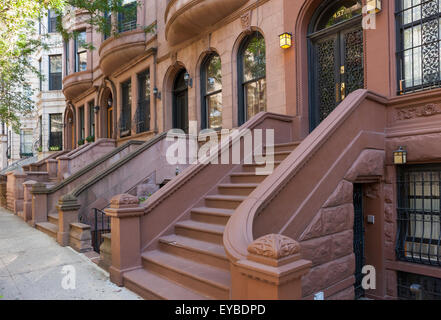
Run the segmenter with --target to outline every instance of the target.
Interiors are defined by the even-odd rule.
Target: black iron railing
[[[422,264],[437,266],[441,266],[441,223],[440,219],[441,215],[441,167],[413,166],[401,170],[398,185],[398,215],[397,219],[398,227],[397,248],[396,246],[397,256],[399,260]]]
[[[49,149],[53,148],[51,149],[57,148],[58,150],[62,150],[62,132],[50,132],[49,139]]]
[[[95,252],[100,253],[100,247],[102,243],[104,240],[103,235],[111,232],[111,228],[110,217],[106,216],[105,212],[99,209],[95,208],[94,209],[94,223],[92,233],[92,245]]]

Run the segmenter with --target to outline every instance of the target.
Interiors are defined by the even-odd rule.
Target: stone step
[[[274,145],[274,150],[277,152],[285,151],[289,151],[291,152],[298,146],[299,146],[302,141],[297,141],[293,142],[277,144]]]
[[[270,174],[268,173],[260,175],[256,175],[255,173],[249,172],[236,172],[238,173],[234,173],[230,174],[230,177],[231,183],[260,183]]]
[[[218,187],[220,194],[225,195],[230,195],[247,196],[257,188],[258,184],[254,183],[246,183],[242,184],[236,183],[238,184],[220,184]]]
[[[52,237],[56,239],[57,237],[58,230],[58,226],[49,222],[41,222],[36,224],[36,229],[41,231]]]
[[[221,225],[215,224],[206,223],[190,220],[187,220],[179,222],[175,225],[175,233],[178,235],[188,237],[199,240],[204,241],[215,243],[222,245],[223,243],[223,234],[225,227]]]
[[[59,217],[58,213],[54,213],[56,214],[49,214],[48,217],[48,222],[52,223],[56,225],[58,225]]]
[[[204,264],[198,262],[193,259],[187,259],[158,250],[142,253],[142,260],[144,268],[148,271],[155,273],[183,286],[190,288],[200,294],[206,296],[216,299],[229,299],[229,295],[231,283],[230,273],[228,270],[224,270]]]
[[[192,259],[199,262],[227,270],[229,270],[230,266],[223,246],[218,244],[194,239],[173,234],[173,235],[166,236],[159,239],[160,249],[165,252],[188,259]]]
[[[245,172],[250,172],[255,173],[257,168],[264,169],[262,168],[266,168],[267,164],[259,164],[253,163],[251,164],[243,164],[242,167],[242,171]],[[273,167],[274,169],[278,167],[282,162],[283,161],[274,161],[273,163]]]
[[[146,270],[142,268],[124,273],[124,286],[130,290],[138,294],[145,299],[165,300],[207,300],[208,298],[193,291],[177,284]]]
[[[210,195],[203,198],[205,199],[205,203],[207,207],[219,208],[230,209],[236,209],[246,198],[246,196],[226,195]]]
[[[215,208],[203,207],[193,208],[191,211],[191,217],[193,221],[203,222],[207,223],[214,224],[226,225],[231,216],[234,212],[234,210],[230,209]]]
[[[265,154],[265,157],[272,157],[272,161],[276,162],[277,161],[282,161],[286,159],[291,153],[291,151],[279,151],[281,152],[276,152]]]

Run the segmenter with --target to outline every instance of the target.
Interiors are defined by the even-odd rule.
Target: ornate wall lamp
[[[99,112],[100,108],[99,106],[95,106],[94,108],[94,112],[97,113]]]
[[[184,78],[185,81],[187,86],[191,88],[192,88],[193,84],[193,79],[191,78],[189,73],[187,73],[189,72],[185,73]]]
[[[382,4],[381,0],[367,0],[366,7],[367,5],[367,13],[371,14],[375,13],[379,13],[382,9]]]
[[[112,107],[113,103],[113,101],[112,97],[109,97],[107,101],[107,105],[109,108]]]
[[[407,163],[407,152],[405,147],[401,146],[399,146],[398,150],[394,151],[393,156],[394,154],[394,164],[397,165],[402,165]]]
[[[153,90],[153,93],[156,98],[160,100],[161,100],[161,92],[159,92],[158,88],[155,87]]]
[[[288,32],[286,32],[280,35],[279,34],[280,47],[283,49],[287,49],[291,47],[292,45],[292,34]]]

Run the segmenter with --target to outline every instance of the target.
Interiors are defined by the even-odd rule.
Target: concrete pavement
[[[109,281],[108,273],[98,267],[85,256],[68,247],[60,247],[55,240],[43,233],[29,226],[21,219],[0,207],[0,300],[22,299],[37,300],[43,299],[58,300],[68,300],[72,299],[91,300],[100,299],[104,300],[127,299],[142,299],[127,289],[118,287]]]

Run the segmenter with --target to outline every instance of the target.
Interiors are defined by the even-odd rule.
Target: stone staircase
[[[237,170],[231,173],[217,185],[217,194],[208,195],[204,197],[204,206],[198,206],[191,209],[189,219],[174,223],[174,233],[159,238],[156,248],[142,253],[142,268],[124,273],[124,285],[128,288],[147,299],[197,300],[206,299],[229,299],[231,286],[230,267],[223,245],[223,235],[226,224],[236,209],[249,195],[269,174],[261,175],[256,175],[256,168],[262,165],[254,164],[244,164],[238,166]],[[301,142],[274,145],[274,164],[276,168]]]

